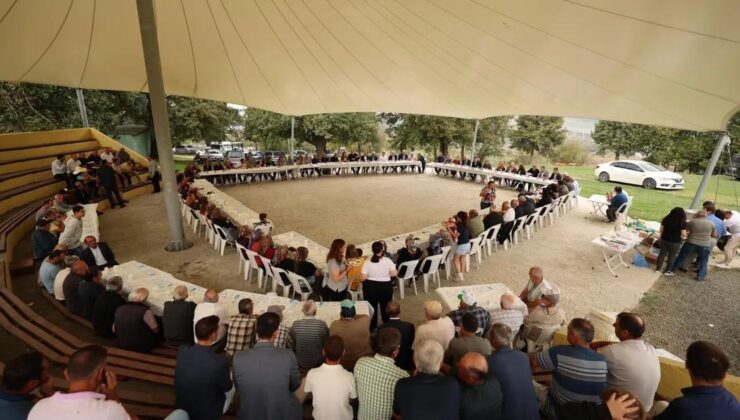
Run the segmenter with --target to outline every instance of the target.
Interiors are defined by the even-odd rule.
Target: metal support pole
[[[728,133],[723,133],[716,144],[708,165],[704,173],[703,177],[690,206],[691,209],[697,209],[707,187],[720,156],[723,148],[731,142]]]
[[[291,129],[290,150],[290,162],[292,163],[294,160],[295,135],[295,118],[293,115],[291,118]]]
[[[480,123],[478,119],[476,119],[475,124],[474,134],[473,138],[471,155],[471,159],[470,161],[472,166],[475,155],[476,146],[477,138],[479,127],[479,123]],[[463,159],[464,161],[464,156]]]
[[[81,117],[82,123],[85,128],[89,127],[88,116],[86,108],[83,90],[77,87],[76,91],[78,103],[79,110]]]
[[[166,251],[177,251],[189,248],[193,245],[186,240],[181,217],[181,204],[177,189],[174,159],[170,134],[166,101],[161,67],[153,0],[137,0],[137,8],[148,84],[155,135],[163,187],[162,195],[164,199],[169,228],[169,241],[165,247]]]

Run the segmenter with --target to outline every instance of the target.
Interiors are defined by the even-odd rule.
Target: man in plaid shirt
[[[526,305],[524,305],[522,301],[519,306],[515,307],[517,301],[517,297],[511,293],[507,292],[502,295],[500,301],[500,309],[493,310],[490,312],[491,318],[491,324],[501,323],[509,326],[515,335],[516,335],[524,321],[524,317],[528,312]]]
[[[289,327],[287,327],[281,323],[278,328],[277,337],[273,341],[273,347],[285,348],[290,350],[294,350],[294,341]],[[267,308],[267,312],[276,313],[279,317],[282,322],[282,313],[285,306],[279,305],[271,305]],[[257,339],[256,335],[253,335],[253,339],[252,346],[256,343]]]
[[[393,404],[395,387],[398,380],[409,377],[408,372],[397,367],[394,360],[400,350],[401,334],[396,328],[390,328],[379,329],[376,338],[376,354],[372,357],[367,356],[359,359],[354,368],[354,374],[357,387],[357,392],[359,403],[358,420],[389,420],[393,413]]]
[[[256,321],[258,317],[253,314],[253,303],[250,298],[240,299],[238,303],[239,315],[232,315],[227,334],[227,341],[225,351],[232,356],[235,352],[244,350],[253,346],[256,337],[255,330]]]
[[[478,319],[478,330],[476,333],[477,336],[483,336],[487,332],[491,325],[491,317],[487,309],[477,306],[477,300],[473,294],[467,291],[463,291],[458,297],[460,300],[459,309],[450,312],[448,316],[454,323],[456,331],[460,330],[462,323],[462,318],[465,313],[472,313]]]

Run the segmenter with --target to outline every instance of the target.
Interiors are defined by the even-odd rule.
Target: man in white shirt
[[[219,317],[219,324],[218,337],[214,346],[225,346],[225,339],[227,328],[230,318],[225,308],[219,304],[219,294],[214,288],[208,288],[204,295],[204,301],[197,304],[194,312],[193,327],[201,319],[208,316],[214,315]]]
[[[532,266],[529,271],[529,280],[526,286],[520,293],[519,297],[530,309],[542,305],[542,298],[546,295],[560,295],[559,288],[544,278],[542,267]]]
[[[441,303],[437,301],[426,301],[424,307],[426,321],[417,328],[414,343],[411,349],[415,349],[418,344],[425,340],[431,339],[440,343],[446,352],[450,342],[455,337],[455,327],[453,322],[448,316],[442,317],[443,309]]]
[[[51,163],[52,176],[57,179],[67,181],[67,167],[64,161],[64,155],[57,155],[56,159]]]
[[[727,234],[730,235],[726,243],[723,251],[725,256],[723,263],[716,265],[722,268],[731,268],[730,265],[736,254],[736,250],[740,242],[740,213],[728,209],[724,209],[724,224],[727,230]]]
[[[32,409],[28,416],[28,420],[66,419],[85,420],[128,420],[132,417],[118,400],[116,375],[111,371],[106,369],[107,350],[101,346],[89,345],[78,350],[70,357],[68,365],[64,372],[65,377],[70,384],[67,393],[57,392],[50,397],[40,400]]]
[[[349,401],[357,398],[354,376],[342,367],[341,359],[345,352],[344,343],[340,336],[330,336],[325,342],[322,352],[325,358],[324,362],[320,367],[309,370],[306,377],[304,389],[304,393],[312,393],[313,398],[313,417],[317,420],[351,420],[353,416],[353,411]]]
[[[71,271],[71,267],[75,262],[80,260],[79,256],[73,255],[66,255],[64,258],[64,264],[65,268],[63,268],[59,271],[55,277],[54,282],[54,295],[55,299],[63,303],[65,299],[64,297],[63,286],[64,281]]]
[[[68,174],[74,174],[75,170],[81,165],[81,163],[76,153],[71,155],[70,159],[68,159],[66,163],[67,171]]]
[[[76,205],[72,208],[73,216],[64,220],[64,231],[60,234],[58,243],[66,245],[69,253],[76,255],[80,255],[82,251],[81,247],[82,243],[82,219],[85,215],[85,210],[83,206]]]
[[[645,330],[645,323],[637,314],[626,312],[619,313],[614,324],[616,337],[621,341],[617,343],[605,342],[596,342],[591,344],[591,348],[605,356],[608,371],[607,386],[611,388],[623,389],[634,393],[642,403],[646,411],[650,410],[653,404],[655,394],[661,377],[659,360],[655,348],[641,338]]]
[[[106,147],[104,151],[100,156],[102,160],[106,160],[110,164],[112,164],[115,157],[110,147]]]

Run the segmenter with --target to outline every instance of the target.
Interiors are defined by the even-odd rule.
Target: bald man
[[[219,326],[217,339],[213,346],[218,347],[225,347],[225,339],[227,328],[230,319],[225,307],[219,303],[219,294],[216,289],[210,288],[205,291],[203,302],[197,304],[194,312],[193,323],[193,328],[200,319],[213,315],[219,317]],[[193,334],[195,337],[195,329]]]
[[[645,331],[645,323],[638,314],[627,312],[619,313],[614,324],[615,334],[620,341],[616,343],[608,342],[595,342],[590,346],[605,357],[607,364],[607,386],[611,388],[623,389],[631,392],[638,396],[646,411],[650,411],[661,375],[660,366],[656,349],[642,338]]]
[[[501,387],[498,381],[492,377],[488,377],[488,362],[482,354],[475,352],[471,352],[464,355],[458,362],[457,378],[459,383],[461,392],[460,399],[460,420],[494,418],[502,418],[503,395]]]
[[[81,260],[74,262],[70,268],[70,272],[63,282],[63,290],[65,303],[68,310],[72,313],[77,314],[81,314],[83,309],[81,300],[78,291],[79,285],[85,281],[85,275],[87,274],[88,268],[87,264]]]

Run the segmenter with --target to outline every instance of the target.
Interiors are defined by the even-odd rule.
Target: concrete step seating
[[[34,311],[7,288],[0,288],[0,326],[30,347],[38,351],[53,363],[60,365],[66,365],[69,357],[77,349],[89,344],[83,341],[56,325],[46,320]],[[174,385],[174,377],[175,359],[171,357],[139,353],[106,346],[109,352],[108,365],[110,369],[118,375],[144,381],[168,385]]]

